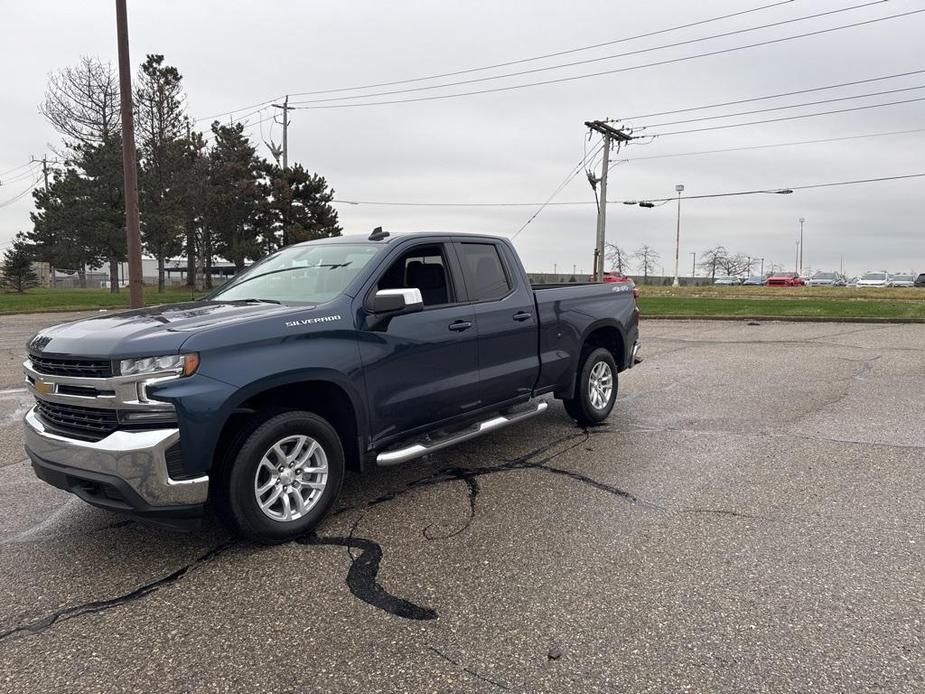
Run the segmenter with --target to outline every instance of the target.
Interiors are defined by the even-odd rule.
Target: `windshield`
[[[318,245],[294,246],[283,249],[245,270],[216,292],[210,299],[221,301],[244,300],[248,299],[291,303],[308,303],[315,304],[328,301],[340,294],[379,250],[378,246],[371,244],[322,244]]]
[[[812,279],[834,280],[836,276],[835,273],[819,272],[814,275]]]
[[[912,281],[913,278],[912,275],[895,275],[892,279],[899,281]]]
[[[867,273],[860,279],[865,280],[885,280],[885,273]]]

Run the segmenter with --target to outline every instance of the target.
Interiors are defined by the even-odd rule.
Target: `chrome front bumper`
[[[35,464],[50,463],[79,479],[83,471],[90,477],[102,475],[125,482],[149,507],[191,506],[205,503],[208,495],[209,477],[205,476],[187,480],[173,480],[168,473],[165,454],[168,449],[179,441],[179,430],[175,428],[143,431],[116,431],[97,442],[83,441],[64,437],[47,431],[33,408],[25,415],[25,448]]]

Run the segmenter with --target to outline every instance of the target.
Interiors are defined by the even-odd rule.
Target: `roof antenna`
[[[375,228],[368,238],[368,240],[373,241],[377,241],[382,240],[389,236],[389,232],[383,230],[381,226]]]

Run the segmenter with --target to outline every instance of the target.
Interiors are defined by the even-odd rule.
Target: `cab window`
[[[405,253],[392,263],[377,283],[377,290],[403,288],[416,288],[420,290],[425,308],[454,303],[455,299],[442,245],[419,246]]]

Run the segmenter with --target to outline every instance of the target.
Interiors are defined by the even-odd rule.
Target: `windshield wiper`
[[[239,303],[261,303],[280,304],[283,302],[273,299],[254,298],[236,299],[221,299],[220,297],[216,297],[215,301],[219,303],[226,303],[230,304]]]

